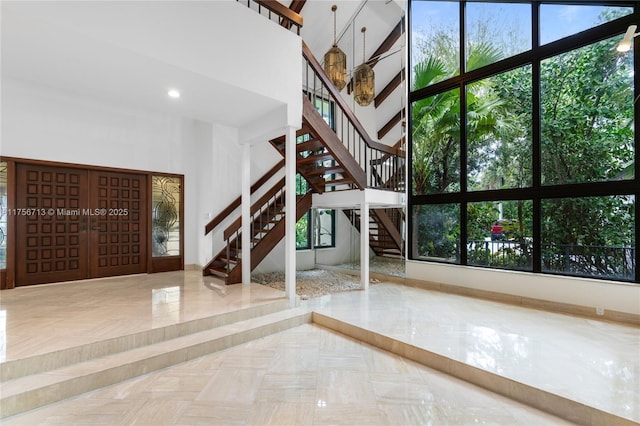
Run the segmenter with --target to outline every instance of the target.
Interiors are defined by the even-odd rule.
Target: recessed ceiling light
[[[168,89],[167,95],[171,98],[176,99],[180,98],[181,95],[179,91],[175,89],[170,89],[169,91]]]

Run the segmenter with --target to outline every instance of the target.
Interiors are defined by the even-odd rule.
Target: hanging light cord
[[[365,36],[366,27],[362,27],[361,31],[363,34],[363,63],[365,62],[366,42],[366,34]]]
[[[334,17],[334,41],[333,45],[336,46],[337,46],[336,20],[336,14],[337,6],[333,4],[332,9]]]

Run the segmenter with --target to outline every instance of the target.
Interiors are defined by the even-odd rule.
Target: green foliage
[[[417,206],[414,215],[418,239],[413,240],[418,244],[414,249],[414,254],[421,257],[430,258],[437,258],[454,262],[459,260],[459,237],[460,233],[459,218],[459,208],[457,205],[449,204],[447,205],[437,205]]]
[[[633,54],[619,55],[614,48],[619,36],[542,60],[540,69],[541,99],[541,168],[543,185],[552,185],[630,179],[635,178]],[[445,91],[412,103],[412,190],[415,195],[460,192],[460,133],[461,113],[466,116],[467,184],[470,191],[531,187],[532,183],[532,67],[528,65],[469,84],[465,87],[466,105],[461,106],[459,89]],[[585,274],[619,274],[611,271],[624,269],[628,260],[624,256],[602,260],[609,255],[575,253],[568,258],[564,247],[635,247],[635,198],[624,196],[596,197],[543,200],[541,223],[543,256],[550,270],[564,270],[569,258],[576,264],[571,267]],[[414,252],[422,256],[452,259],[459,255],[459,214],[455,210],[456,205],[430,206],[415,206]],[[502,217],[517,220],[520,226],[513,245],[496,250],[482,244],[468,248],[469,263],[518,268],[531,267],[531,239],[533,227],[532,200],[502,202]],[[435,32],[439,39],[423,43],[420,58],[414,69],[413,91],[459,74],[459,51],[456,32],[441,30]],[[468,45],[467,69],[476,69],[501,59],[509,46],[495,43],[487,29],[475,28],[475,42]],[[489,236],[492,223],[499,218],[497,202],[467,204],[467,239],[481,241]]]
[[[542,160],[543,182],[549,184],[581,183],[616,179],[633,161],[633,106],[632,55],[618,55],[615,50],[616,39],[610,39],[543,61],[541,69],[542,137]]]
[[[300,218],[296,224],[296,248],[310,248],[309,218],[309,212]]]
[[[467,223],[468,240],[483,240],[490,235],[491,226],[498,219],[498,207],[493,203],[469,203],[467,209],[467,214],[468,218]]]

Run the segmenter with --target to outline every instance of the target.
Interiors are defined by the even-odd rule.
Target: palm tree
[[[417,195],[450,192],[460,190],[460,127],[462,113],[459,89],[453,89],[419,100],[412,105],[412,141],[413,193]],[[508,123],[500,119],[503,115],[495,113],[503,106],[504,102],[488,90],[489,81],[473,83],[468,89],[466,113],[468,132],[473,135],[472,140],[483,141],[487,134],[497,135],[509,129]],[[420,62],[414,68],[414,90],[427,86],[457,73],[447,68],[447,64],[454,63],[446,58],[431,56]],[[419,226],[422,215],[422,206],[416,205],[413,231],[413,255],[426,254],[439,257],[450,258],[458,252],[454,243],[438,248],[431,245],[423,250],[428,253],[418,253],[418,227],[426,234],[424,240],[432,242],[437,237],[428,235],[430,226]],[[471,47],[467,65],[474,69],[498,61],[502,56],[501,52],[485,42]],[[442,230],[446,227],[435,226]],[[443,241],[451,239],[439,239]]]

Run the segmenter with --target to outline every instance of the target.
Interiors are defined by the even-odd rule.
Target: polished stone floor
[[[447,376],[415,363],[355,341],[315,325],[303,325],[244,345],[131,380],[4,420],[3,425],[326,425],[334,424],[351,425],[471,425],[482,424],[505,425],[561,425],[569,423]]]
[[[238,285],[226,286],[216,278],[205,277],[198,271],[157,273],[25,287],[0,292],[0,362],[7,361],[125,335],[230,312],[283,299],[283,293],[257,284],[245,286]]]
[[[401,341],[522,384],[546,391],[640,424],[640,329],[636,327],[536,310],[490,301],[390,284],[372,285],[368,293],[360,292],[342,293],[315,299],[309,302],[313,310],[339,320]]]
[[[169,424],[442,424],[447,425],[470,424],[528,425],[567,424],[562,420],[431,369],[310,323],[226,350],[2,420],[7,425],[62,424],[154,425]],[[335,294],[302,302],[307,308],[416,345],[518,381],[543,388],[635,421],[640,421],[640,329],[385,283],[370,286],[369,292],[357,291]],[[2,362],[120,335],[281,300],[283,293],[258,285],[221,286],[215,279],[202,277],[197,271],[134,276],[15,289],[0,293],[0,358]]]

